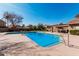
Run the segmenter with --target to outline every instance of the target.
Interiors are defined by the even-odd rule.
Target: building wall
[[[0,32],[6,32],[10,29],[7,28],[0,28]]]
[[[64,27],[63,26],[64,30],[68,30],[68,26]]]
[[[68,30],[68,26],[61,26],[57,25],[59,26],[53,26],[53,31],[56,32],[63,30]]]
[[[55,26],[53,26],[53,32],[58,32],[58,28]]]
[[[76,25],[70,25],[71,29],[70,27],[70,30],[79,30],[79,24],[74,24]]]
[[[57,32],[63,30],[67,31],[68,30],[79,30],[79,25],[78,24],[76,25],[65,25],[67,26],[59,25],[52,26],[48,28],[47,27],[47,31],[53,32]]]
[[[47,27],[47,31],[53,32],[51,31],[53,31],[53,27],[49,27],[48,29]]]
[[[0,27],[5,27],[6,25],[6,23],[0,20]]]
[[[79,30],[79,26],[75,26],[74,29]]]

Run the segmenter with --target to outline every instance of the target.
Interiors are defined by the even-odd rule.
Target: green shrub
[[[79,30],[70,30],[70,34],[75,35],[79,35]]]

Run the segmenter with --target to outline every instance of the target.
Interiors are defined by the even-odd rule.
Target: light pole
[[[69,41],[70,29],[69,30],[70,25],[68,23],[68,46],[70,46],[69,43]]]

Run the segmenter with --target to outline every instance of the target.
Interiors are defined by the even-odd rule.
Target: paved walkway
[[[0,49],[4,47],[7,47],[5,49],[1,50],[2,53],[6,55],[16,55],[14,56],[18,55],[17,56],[21,55],[25,56],[24,55],[30,56],[31,55],[35,56],[38,55],[43,55],[47,56],[45,55],[50,56],[54,56],[52,55],[61,56],[67,56],[72,55],[70,56],[75,55],[73,56],[78,55],[79,57],[79,46],[78,48],[79,42],[79,36],[70,35],[70,45],[76,45],[73,47],[64,46],[66,45],[63,43],[50,47],[45,48],[37,46],[37,44],[36,44],[27,37],[20,34],[15,34],[9,35],[11,34],[7,35],[4,35],[4,36],[0,38]],[[66,40],[64,41],[67,41],[67,34],[60,34],[64,36],[62,37]],[[57,34],[56,32],[55,34]]]

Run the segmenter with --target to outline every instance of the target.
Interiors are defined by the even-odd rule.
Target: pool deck
[[[68,47],[67,44],[68,38],[68,34],[57,33],[45,32],[48,33],[53,34],[57,34],[61,36],[62,36],[65,41],[65,43],[64,42],[54,46],[48,47],[43,48],[45,47],[41,47],[39,46],[30,39],[27,37],[21,34],[11,34],[3,35],[6,33],[0,33],[0,52],[5,55],[8,56],[79,56],[79,36],[73,35],[69,35],[69,42],[70,40],[69,45],[70,43],[71,47]],[[64,44],[66,43],[66,45]]]

